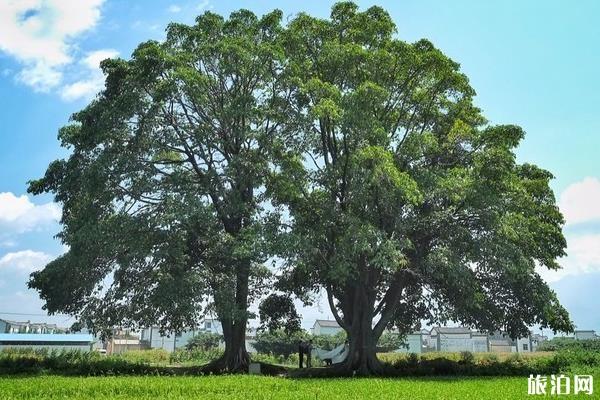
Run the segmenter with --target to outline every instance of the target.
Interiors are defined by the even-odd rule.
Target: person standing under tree
[[[312,340],[307,341],[309,342],[300,341],[299,344],[299,350],[298,348],[299,356],[299,368],[303,368],[304,361],[304,355],[306,355],[306,365],[307,369],[312,367],[311,360],[312,344]]]

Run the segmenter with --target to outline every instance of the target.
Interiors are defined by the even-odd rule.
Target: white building
[[[465,351],[478,352],[487,351],[488,348],[487,335],[471,331],[471,329],[463,327],[433,327],[430,332],[429,349],[434,346],[433,350],[445,352],[456,352]]]
[[[575,340],[592,340],[599,339],[600,337],[596,335],[595,331],[593,330],[575,330],[574,334]]]
[[[317,319],[314,324],[311,330],[313,335],[334,335],[338,333],[343,331],[343,329],[336,321],[326,320],[319,320]]]
[[[59,350],[68,350],[91,351],[94,341],[93,335],[85,334],[42,334],[20,333],[0,333],[0,350],[10,348],[27,348],[36,349]]]
[[[173,332],[161,334],[161,333],[158,327],[150,327],[142,330],[140,334],[140,342],[153,349],[163,349],[169,352],[171,352],[179,348],[185,347],[190,339],[194,337],[197,333],[203,330],[188,330],[178,334],[171,333]]]
[[[43,334],[48,334],[61,333],[61,329],[60,331],[55,324],[39,323],[33,323],[30,321],[21,322],[2,319],[0,319],[0,333],[20,333]]]
[[[490,336],[490,351],[504,353],[508,352],[525,353],[533,352],[535,347],[537,347],[537,342],[535,346],[534,345],[531,333],[529,336],[521,338],[512,338],[505,332],[497,332]]]

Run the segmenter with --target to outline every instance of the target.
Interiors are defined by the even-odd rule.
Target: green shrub
[[[190,339],[186,345],[186,350],[193,350],[198,349],[205,350],[217,349],[222,339],[221,335],[209,332],[200,332]]]
[[[600,340],[595,340],[591,339],[587,340],[576,340],[571,337],[556,337],[550,340],[541,342],[538,346],[537,351],[551,351],[574,350],[600,351]]]
[[[473,353],[469,351],[464,351],[460,353],[460,362],[464,364],[473,364],[475,359],[475,357]]]

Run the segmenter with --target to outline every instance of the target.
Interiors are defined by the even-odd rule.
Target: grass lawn
[[[527,396],[527,378],[505,378],[494,377],[488,378],[453,378],[379,379],[375,378],[353,379],[305,379],[297,380],[273,377],[243,376],[171,377],[75,377],[40,376],[36,377],[0,377],[0,399],[152,399],[242,399],[246,400],[255,399],[409,399],[413,400],[428,399],[530,399],[543,396]],[[563,398],[595,398],[587,395],[570,395]]]

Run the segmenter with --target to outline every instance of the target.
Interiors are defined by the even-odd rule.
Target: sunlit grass
[[[155,399],[291,399],[407,399],[415,400],[426,399],[522,399],[531,398],[527,393],[527,377],[513,378],[443,378],[395,379],[359,378],[351,379],[303,379],[297,380],[274,377],[248,376],[166,377],[72,377],[41,376],[37,377],[0,377],[0,399],[33,399],[37,400],[52,399]],[[568,398],[590,398],[590,396],[572,396]]]

